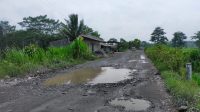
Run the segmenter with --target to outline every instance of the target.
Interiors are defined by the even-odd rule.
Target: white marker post
[[[187,63],[186,66],[186,78],[187,80],[191,80],[192,78],[192,64],[191,63]]]

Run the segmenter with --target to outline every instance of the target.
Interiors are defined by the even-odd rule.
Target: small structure
[[[116,45],[112,45],[108,43],[101,43],[101,49],[105,51],[107,53],[115,51],[115,49],[118,47]]]
[[[107,53],[115,51],[115,50],[117,46],[117,44],[115,43],[108,43],[106,42],[101,38],[89,35],[80,35],[80,37],[83,37],[83,40],[88,46],[91,50],[93,52],[105,52]],[[51,46],[59,47],[69,45],[67,44],[71,44],[70,43],[69,39],[62,39],[60,40],[52,41],[48,44]]]
[[[89,35],[82,35],[80,36],[84,38],[84,42],[88,45],[92,52],[98,51],[101,50],[101,43],[104,43],[104,40],[101,38]]]

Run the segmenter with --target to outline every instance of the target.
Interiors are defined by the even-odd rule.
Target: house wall
[[[84,41],[89,47],[92,52],[99,51],[101,48],[100,42],[92,40],[88,40],[84,39]],[[92,47],[93,45],[93,49],[92,51]]]

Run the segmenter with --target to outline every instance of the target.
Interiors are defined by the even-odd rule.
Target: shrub
[[[193,68],[196,72],[200,72],[200,51],[198,50],[192,50],[192,52],[190,52],[190,56],[188,60],[192,63]]]
[[[173,71],[179,72],[181,67],[184,65],[184,60],[182,51],[179,49],[169,47],[165,45],[159,45],[161,44],[157,45],[156,45],[147,49],[145,50],[147,51],[145,51],[148,56],[154,63],[159,69],[163,70],[167,70],[169,69]]]
[[[73,41],[69,47],[70,47],[70,48],[68,52],[70,53],[68,54],[72,54],[73,58],[77,59],[78,58],[85,58],[85,59],[91,56],[91,52],[90,52],[89,48],[86,43],[83,42],[83,38],[81,37],[77,38],[74,42]]]
[[[94,58],[87,45],[83,42],[83,38],[79,37],[73,42],[69,45],[64,47],[51,47],[45,50],[35,45],[30,45],[21,50],[17,49],[10,49],[5,52],[5,57],[0,60],[0,77],[3,77],[7,75],[10,76],[18,76],[27,73],[37,71],[37,69],[44,67],[51,68],[59,68],[64,67],[71,64],[75,64],[83,62],[86,59],[90,59]]]
[[[200,83],[200,77],[196,72],[193,76],[193,80],[189,81],[185,79],[186,73],[185,64],[189,62],[191,62],[193,66],[194,71],[199,72],[200,70],[200,51],[197,49],[187,49],[183,48],[183,49],[178,48],[174,48],[164,45],[155,45],[153,46],[145,49],[145,51],[148,56],[154,63],[157,68],[161,71],[161,75],[164,80],[165,78],[165,83],[167,87],[167,88],[174,97],[176,102],[179,106],[186,105],[188,105],[190,110],[195,111],[199,109],[200,109],[200,95],[199,97],[200,89],[199,87]]]
[[[29,44],[31,45],[25,47],[24,49],[24,53],[30,57],[31,57],[37,52],[38,48],[39,47],[33,44]]]
[[[18,66],[13,63],[11,63],[7,61],[4,61],[0,63],[0,77],[11,76],[9,77],[14,77],[19,75],[23,72],[22,71],[19,66]]]
[[[7,50],[5,55],[5,59],[3,60],[10,61],[8,62],[13,63],[17,65],[21,65],[27,62],[28,62],[29,59],[27,55],[24,54],[22,50],[12,49],[8,50]]]

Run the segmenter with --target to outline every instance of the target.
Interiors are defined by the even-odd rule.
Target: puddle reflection
[[[131,78],[129,74],[133,72],[129,69],[118,69],[111,67],[103,67],[99,68],[89,68],[79,69],[69,73],[56,75],[55,77],[47,79],[44,83],[45,87],[46,86],[60,85],[73,83],[74,84],[80,84],[85,83],[93,85],[95,84],[104,83],[116,83],[122,80],[124,80],[130,78]]]

